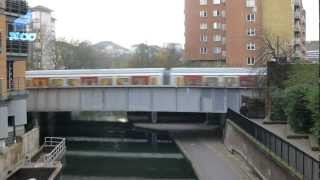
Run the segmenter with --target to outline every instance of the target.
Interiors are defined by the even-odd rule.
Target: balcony
[[[295,11],[294,14],[294,18],[297,19],[301,19],[301,12],[299,11]]]
[[[301,43],[301,39],[299,38],[294,38],[294,45],[300,45]]]
[[[24,57],[28,56],[28,50],[29,42],[23,41],[13,41],[7,40],[7,54],[10,56],[24,56]]]
[[[8,92],[9,96],[13,96],[22,95],[26,94],[26,89],[25,91],[26,85],[26,79],[23,77],[16,77],[14,78],[12,79],[14,80],[9,81],[8,88]]]
[[[301,27],[299,23],[296,23],[294,26],[294,31],[296,32],[300,32],[301,31]]]
[[[28,8],[28,6],[26,0],[6,0],[6,11],[10,13],[18,14],[19,15],[23,15],[27,14]]]
[[[300,7],[302,3],[301,4],[301,0],[294,0],[294,6],[299,7]]]

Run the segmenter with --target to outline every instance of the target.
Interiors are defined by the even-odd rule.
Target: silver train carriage
[[[167,70],[163,68],[142,68],[140,69],[102,69],[80,70],[52,70],[30,71],[27,72],[27,84],[28,88],[68,87],[103,86],[197,86],[220,87],[237,88],[241,87],[244,88],[257,87],[263,80],[266,74],[266,68],[174,68]]]

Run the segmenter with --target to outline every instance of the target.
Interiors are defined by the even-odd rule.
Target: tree
[[[285,66],[278,69],[279,65],[286,64],[292,59],[293,51],[289,41],[281,40],[279,36],[274,36],[266,32],[260,39],[261,46],[258,50],[258,55],[256,59],[256,63],[255,66],[267,66],[267,78],[265,83],[261,83],[267,85],[265,96],[266,107],[266,119],[271,121],[272,109],[272,94],[271,90],[279,87],[279,83],[282,83],[286,75],[286,71],[283,71]]]
[[[290,126],[294,131],[299,132],[309,132],[309,131],[312,126],[312,112],[307,108],[308,102],[306,95],[308,90],[305,86],[297,85],[299,86],[294,86],[287,89],[286,88],[287,100],[287,105],[285,109],[285,111],[288,117],[288,121]]]

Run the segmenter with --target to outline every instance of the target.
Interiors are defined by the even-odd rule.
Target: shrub
[[[272,91],[272,99],[271,116],[271,120],[282,121],[286,121],[287,119],[286,113],[285,112],[286,98],[284,91],[278,88],[273,88]]]
[[[317,86],[312,86],[314,87],[310,87],[308,93],[307,93],[308,107],[307,105],[308,109],[312,112],[312,118],[314,125],[312,129],[313,134],[319,139],[320,139],[320,102],[319,91],[319,87]]]
[[[308,88],[304,86],[298,85],[286,89],[287,102],[287,106],[285,107],[285,111],[288,117],[288,120],[289,124],[294,131],[299,132],[310,132],[310,130],[312,126],[312,112],[309,110],[308,105],[308,101],[306,97],[307,92]]]

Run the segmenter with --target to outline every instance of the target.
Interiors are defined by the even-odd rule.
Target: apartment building
[[[306,58],[306,55],[307,51],[305,45],[306,47],[306,12],[304,8],[303,7],[302,0],[295,0],[293,1],[294,5],[294,47],[295,56],[303,58]]]
[[[32,21],[29,27],[30,31],[37,33],[37,37],[30,49],[30,55],[28,67],[30,69],[56,69],[55,61],[56,57],[55,56],[55,42],[56,38],[55,27],[55,23],[56,19],[52,16],[52,10],[44,6],[36,6],[31,8],[32,14]]]
[[[27,95],[25,89],[25,68],[28,55],[28,43],[34,39],[34,34],[26,32],[26,24],[28,21],[28,7],[25,0],[0,0],[0,75],[0,150],[15,142],[15,137],[25,134],[25,125],[27,121],[26,103]]]
[[[265,39],[272,41],[276,39],[283,44],[287,44],[292,49],[295,35],[294,24],[298,19],[294,18],[293,13],[298,12],[296,6],[298,0],[293,1],[289,0],[270,0],[266,1],[260,0],[185,0],[185,52],[184,59],[187,60],[201,62],[208,64],[238,67],[254,66],[262,61],[265,49]],[[300,20],[303,21],[303,15],[304,11],[301,3],[300,5],[301,13]],[[299,35],[301,42],[304,42],[303,33]],[[303,26],[303,22],[298,24]]]
[[[319,41],[307,41],[305,47],[306,45],[306,59],[307,61],[315,64],[320,62],[320,45]]]

